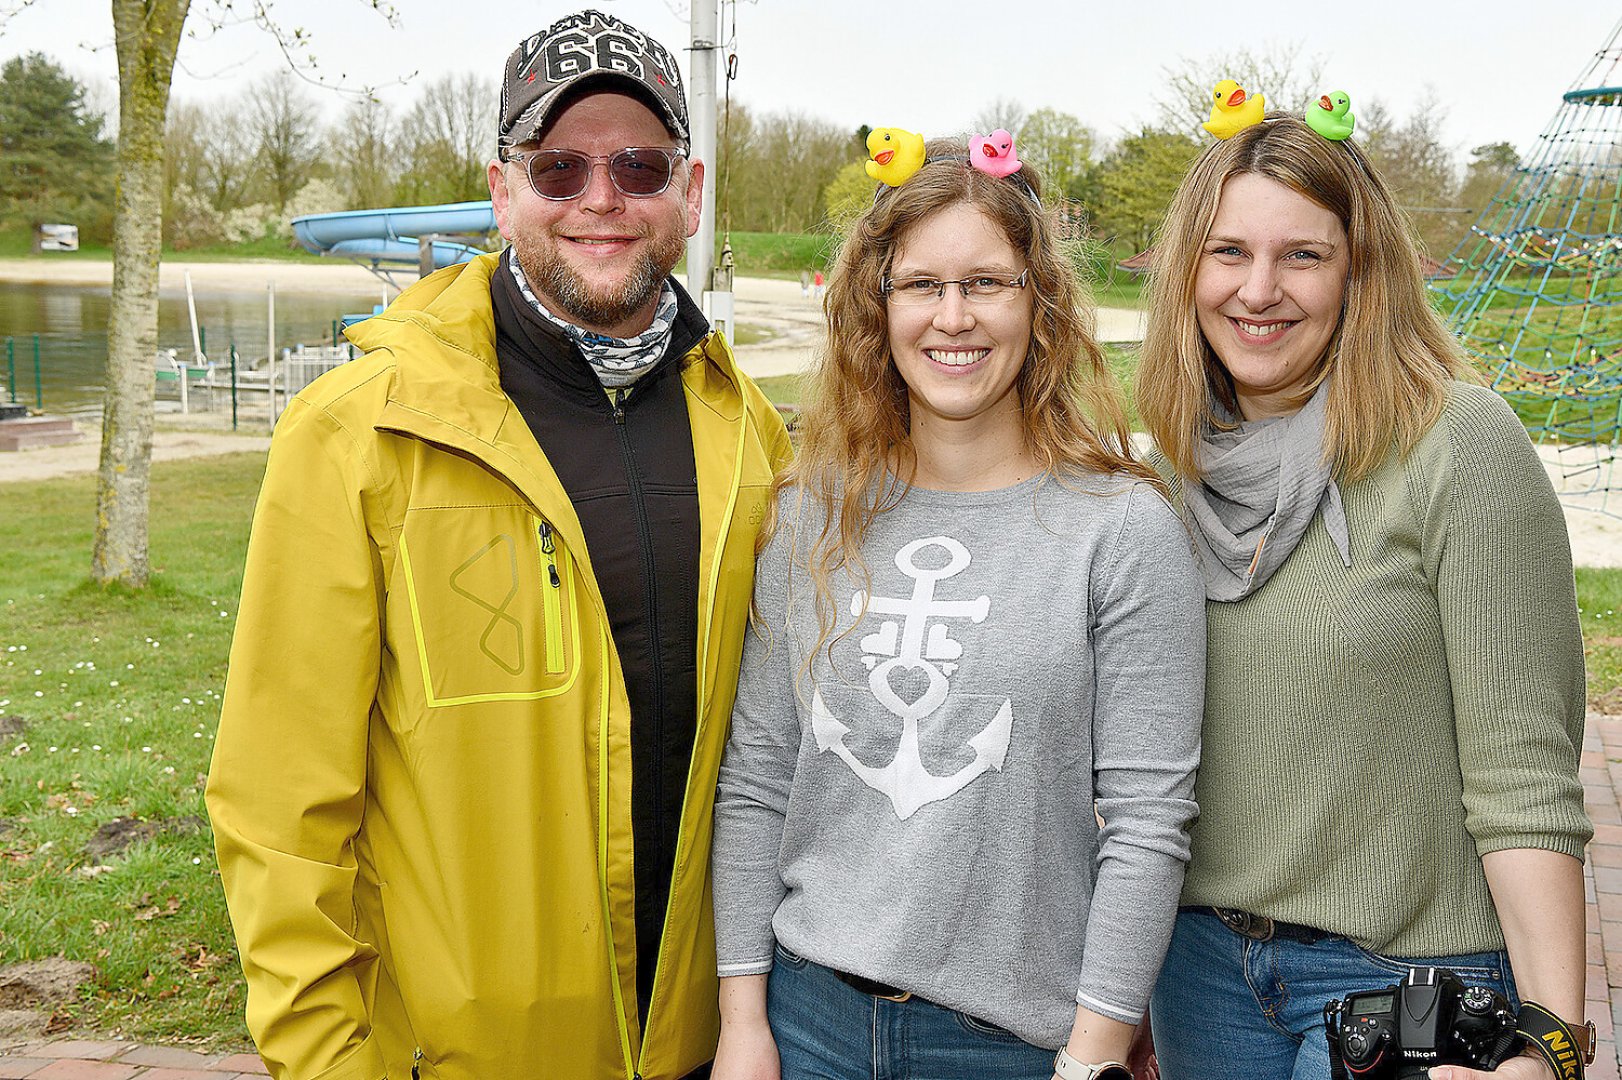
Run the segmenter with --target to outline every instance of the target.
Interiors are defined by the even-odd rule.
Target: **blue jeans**
[[[779,945],[767,987],[767,1016],[780,1056],[782,1080],[1050,1080],[1055,1052],[1024,1042],[1010,1032],[957,1011],[915,998],[900,1003],[862,993],[838,979],[831,970],[797,956]]]
[[[1438,967],[1453,971],[1464,983],[1489,985],[1519,1006],[1505,951],[1426,958],[1396,958],[1373,953],[1342,937],[1329,937],[1311,944],[1281,939],[1258,943],[1231,930],[1208,909],[1186,909],[1179,914],[1170,948],[1152,999],[1151,1014],[1155,1047],[1163,1080],[1225,1080],[1241,1074],[1249,1080],[1328,1080],[1330,1074],[1323,1010],[1328,1001],[1400,983],[1410,967]]]

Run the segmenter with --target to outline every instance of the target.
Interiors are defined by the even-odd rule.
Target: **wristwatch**
[[[1065,1048],[1060,1047],[1054,1062],[1054,1072],[1063,1080],[1133,1080],[1133,1074],[1127,1066],[1119,1062],[1104,1062],[1096,1064],[1089,1064],[1078,1061],[1069,1054]]]

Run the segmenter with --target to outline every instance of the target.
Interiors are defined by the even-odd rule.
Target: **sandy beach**
[[[163,262],[160,267],[160,291],[183,290],[186,272],[191,272],[195,286],[236,290],[262,289],[273,283],[279,291],[315,293],[368,291],[380,287],[377,278],[360,265],[344,262],[320,263],[268,261],[234,262]],[[111,287],[112,261],[81,259],[54,261],[43,258],[0,258],[0,282],[32,284]]]
[[[740,276],[735,283],[735,314],[738,325],[765,332],[766,340],[737,348],[740,365],[753,377],[794,374],[810,367],[824,327],[819,301],[802,295],[796,281]],[[362,267],[349,263],[257,262],[166,262],[161,267],[160,289],[184,289],[185,274],[190,270],[195,287],[253,289],[274,283],[278,291],[316,293],[362,291],[378,287],[377,279]],[[1580,491],[1594,483],[1593,471],[1567,476],[1573,463],[1550,447],[1540,450],[1557,490],[1562,491],[1576,565],[1622,567],[1622,492],[1582,495]],[[95,471],[99,452],[99,432],[87,429],[84,439],[74,445],[0,454],[0,484]],[[235,434],[176,427],[161,414],[154,440],[154,460],[160,463],[180,458],[263,449],[268,445],[268,432]],[[0,259],[0,281],[10,282],[111,287],[112,263],[88,260]],[[1141,340],[1144,314],[1136,310],[1100,309],[1098,326],[1101,341],[1120,342]],[[1617,469],[1612,482],[1622,487],[1622,469]]]

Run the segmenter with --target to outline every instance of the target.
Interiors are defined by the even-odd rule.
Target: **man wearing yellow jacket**
[[[789,444],[780,420],[669,273],[697,225],[703,165],[687,158],[687,111],[671,53],[621,21],[588,10],[526,40],[506,63],[498,158],[488,169],[496,216],[510,249],[427,277],[350,335],[367,354],[301,392],[280,419],[254,523],[208,799],[224,884],[248,985],[248,1024],[276,1080],[681,1078],[710,1060],[717,1027],[708,861],[713,794],[748,613],[756,530]]]

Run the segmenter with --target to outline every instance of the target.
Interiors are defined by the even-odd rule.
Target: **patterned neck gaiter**
[[[507,262],[525,300],[544,318],[562,330],[579,349],[605,388],[614,389],[631,386],[664,356],[678,309],[676,293],[667,279],[664,284],[653,322],[647,330],[632,338],[622,339],[600,334],[565,321],[548,310],[533,293],[516,258],[510,258]]]

